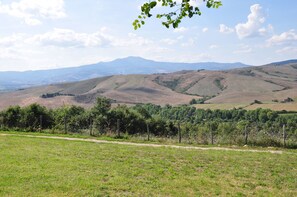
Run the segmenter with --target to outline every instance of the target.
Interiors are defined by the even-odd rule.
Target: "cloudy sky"
[[[219,62],[241,62],[252,65],[261,65],[270,62],[297,58],[297,17],[296,13],[297,1],[289,0],[275,1],[259,0],[222,0],[223,7],[216,9],[208,9],[198,0],[192,3],[201,3],[203,15],[189,20],[185,20],[178,29],[167,29],[161,25],[161,20],[151,19],[139,30],[135,31],[132,26],[133,21],[139,13],[140,5],[145,1],[141,0],[17,0],[0,0],[0,71],[15,70],[30,70],[56,68],[76,66],[130,56],[138,56],[159,61],[196,62],[214,61]]]

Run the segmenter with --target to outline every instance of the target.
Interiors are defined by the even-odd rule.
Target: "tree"
[[[197,104],[196,98],[195,100],[194,98],[188,103],[191,105]]]
[[[56,129],[61,130],[65,129],[65,125],[66,123],[67,131],[72,132],[78,132],[82,129],[85,129],[89,127],[89,120],[85,109],[79,106],[72,105],[70,106],[64,106],[54,110],[55,128]]]
[[[7,109],[7,110],[2,113],[3,120],[2,121],[4,125],[10,128],[16,127],[20,126],[20,122],[22,110],[20,106],[12,106]]]
[[[171,26],[176,29],[178,26],[184,18],[191,18],[196,15],[201,15],[201,12],[199,7],[191,4],[191,0],[184,0],[180,3],[176,0],[149,0],[148,2],[144,3],[141,7],[141,12],[137,19],[133,22],[133,25],[135,30],[139,28],[143,25],[145,24],[145,20],[153,16],[154,15],[150,12],[158,5],[169,8],[170,11],[166,13],[160,14],[156,14],[156,18],[161,19],[166,19],[161,24],[168,28]],[[222,5],[221,1],[215,0],[203,0],[208,8],[218,8]]]
[[[109,127],[110,123],[109,118],[110,113],[109,112],[111,108],[111,102],[113,102],[109,99],[104,97],[98,97],[94,106],[91,110],[90,113],[90,117],[92,120],[95,126],[99,131],[99,132],[103,132],[105,129],[105,128]]]
[[[111,108],[111,100],[107,98],[102,97],[98,97],[96,101],[96,103],[92,109],[91,110],[91,111],[94,116],[101,115],[106,115],[107,113]]]
[[[49,128],[52,126],[53,122],[52,118],[48,111],[45,107],[35,103],[23,108],[22,113],[21,121],[23,126],[27,129],[31,131],[35,131],[39,129],[48,128]]]

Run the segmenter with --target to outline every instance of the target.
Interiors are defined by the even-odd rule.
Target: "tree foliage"
[[[182,138],[190,142],[194,141],[198,143],[207,144],[214,140],[214,143],[221,144],[245,144],[244,134],[249,133],[249,144],[255,145],[278,146],[282,146],[283,127],[285,124],[286,137],[289,143],[297,147],[297,113],[278,112],[267,109],[260,109],[247,111],[243,109],[221,110],[209,110],[197,109],[190,105],[172,106],[168,105],[162,106],[151,104],[140,104],[130,107],[125,105],[115,106],[111,107],[111,100],[106,98],[98,98],[93,108],[87,109],[77,106],[65,106],[51,110],[37,104],[33,104],[23,108],[18,106],[10,107],[6,110],[0,112],[0,126],[1,130],[6,130],[39,131],[46,129],[52,132],[64,132],[67,128],[67,132],[74,133],[85,133],[93,135],[112,134],[116,134],[118,129],[118,120],[120,123],[120,132],[128,135],[147,135],[147,125],[151,135],[165,138],[177,138],[179,125],[180,126]]]
[[[153,16],[152,11],[154,9],[159,5],[163,7],[169,8],[169,11],[164,13],[156,14],[156,18],[161,19],[163,20],[161,24],[168,28],[172,26],[173,28],[177,28],[184,18],[191,18],[196,15],[202,15],[201,11],[199,7],[191,4],[191,0],[182,0],[179,4],[179,1],[173,0],[150,0],[142,5],[141,8],[141,12],[137,19],[133,22],[134,29],[138,29],[139,28],[143,25],[145,24],[145,20]],[[218,8],[222,5],[221,1],[215,0],[203,0],[203,1],[208,8]]]

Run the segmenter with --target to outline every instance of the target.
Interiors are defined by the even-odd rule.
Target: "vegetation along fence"
[[[297,148],[297,113],[279,112],[266,109],[260,109],[249,111],[241,109],[225,110],[207,110],[197,109],[189,105],[184,105],[175,107],[168,105],[162,107],[158,105],[148,104],[144,104],[128,107],[123,105],[111,108],[111,100],[104,98],[98,98],[93,108],[87,110],[81,107],[75,106],[66,106],[56,109],[48,109],[42,106],[35,104],[22,108],[18,106],[10,107],[0,113],[0,129],[5,130],[43,132],[60,133],[77,133],[95,136],[107,135],[117,137],[138,137],[147,140],[169,140],[182,143],[209,144],[244,145],[271,146],[285,146],[291,148]]]

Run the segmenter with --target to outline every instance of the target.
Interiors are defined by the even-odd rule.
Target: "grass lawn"
[[[0,196],[213,196],[217,195],[222,196],[297,196],[297,151],[286,151],[282,154],[247,152],[223,151],[210,150],[206,151],[177,149],[171,148],[139,147],[126,145],[104,144],[99,144],[87,142],[69,141],[50,139],[32,138],[12,136],[0,136]]]

